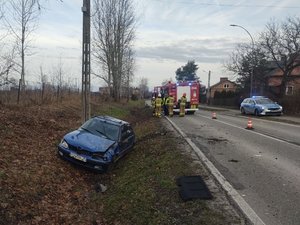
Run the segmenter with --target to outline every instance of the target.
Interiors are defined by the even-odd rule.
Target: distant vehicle
[[[154,87],[154,93],[156,94],[161,93],[163,97],[166,93],[168,95],[172,94],[174,98],[174,107],[173,112],[178,113],[179,111],[180,105],[180,99],[185,92],[187,100],[186,104],[185,111],[192,114],[199,109],[198,108],[200,101],[200,82],[198,81],[183,81],[181,82],[175,82],[177,83],[169,82],[162,86],[160,86]]]
[[[283,109],[280,105],[266,97],[260,96],[253,96],[252,98],[248,98],[244,99],[240,106],[240,110],[242,114],[253,114],[257,116],[264,115],[278,115],[278,116],[282,115],[283,111]]]
[[[61,157],[71,162],[93,170],[105,172],[112,168],[114,163],[126,153],[133,148],[135,141],[135,134],[130,124],[122,120],[107,116],[98,116],[92,118],[83,124],[80,128],[65,135],[58,147],[58,152]]]

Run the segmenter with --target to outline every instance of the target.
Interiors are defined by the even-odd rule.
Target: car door
[[[133,147],[134,141],[134,133],[130,125],[125,124],[125,125],[122,126],[121,131],[121,137],[120,144],[121,154],[125,153],[128,150]]]
[[[246,99],[242,102],[243,108],[245,111],[245,113],[249,113],[249,108],[250,106],[249,101],[251,100],[248,99]]]
[[[249,113],[254,114],[255,108],[256,106],[254,105],[256,105],[254,100],[251,99],[249,102]]]

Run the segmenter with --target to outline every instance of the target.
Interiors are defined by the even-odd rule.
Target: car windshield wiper
[[[107,135],[102,132],[98,130],[94,130],[97,131],[99,133],[107,139],[108,138]]]
[[[83,127],[79,127],[82,129],[90,133],[93,133],[88,129]]]

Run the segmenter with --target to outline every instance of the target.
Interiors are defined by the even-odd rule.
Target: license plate
[[[83,157],[74,153],[70,153],[70,157],[74,158],[81,161],[86,162],[86,158]]]

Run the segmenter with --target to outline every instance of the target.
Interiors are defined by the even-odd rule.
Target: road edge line
[[[218,170],[213,164],[204,154],[195,144],[190,138],[188,138],[186,134],[172,121],[167,117],[165,117],[177,131],[186,141],[210,172],[225,191],[230,198],[232,199],[235,204],[240,210],[249,222],[254,225],[266,225],[250,206],[242,197],[237,191],[226,179]]]

